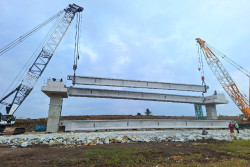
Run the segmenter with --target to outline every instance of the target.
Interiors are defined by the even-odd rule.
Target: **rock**
[[[97,140],[95,139],[91,141],[93,142],[89,143],[92,144],[96,145],[97,144]]]
[[[52,139],[49,144],[52,145],[58,145],[59,143],[57,140],[53,141]]]
[[[21,147],[27,147],[28,146],[28,142],[23,142],[21,145]]]
[[[48,141],[45,140],[41,143],[45,145],[49,144]]]
[[[90,142],[89,146],[93,146],[97,144],[91,143]]]
[[[124,135],[123,137],[123,141],[124,139],[125,141],[130,139],[129,138],[127,135]]]
[[[63,139],[63,137],[59,136],[60,137],[56,137],[56,139]]]
[[[22,140],[18,141],[18,143],[22,144],[24,141],[25,140]]]
[[[109,138],[105,138],[104,142],[105,144],[109,144],[110,142],[109,143]]]
[[[18,147],[14,145],[13,144],[12,149],[16,149]]]

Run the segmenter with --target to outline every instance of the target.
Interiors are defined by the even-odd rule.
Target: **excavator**
[[[27,71],[25,76],[16,88],[15,88],[0,99],[0,104],[5,106],[6,114],[0,114],[0,132],[4,133],[15,134],[24,133],[25,129],[23,128],[11,128],[15,123],[15,116],[13,115],[20,106],[31,92],[53,56],[57,48],[64,36],[72,22],[75,16],[77,17],[76,25],[75,44],[74,57],[79,56],[79,44],[78,44],[80,36],[79,34],[80,30],[81,14],[83,8],[75,4],[71,4],[64,9],[40,24],[34,28],[18,38],[4,47],[0,49],[0,56],[1,56],[36,32],[50,23],[54,20],[54,24],[37,50],[37,53],[34,53],[34,60],[33,62]],[[6,100],[11,97],[14,98],[7,104]],[[76,70],[76,64],[74,64],[73,69]]]
[[[250,81],[249,84],[249,99],[242,93],[241,92],[239,88],[234,81],[219,59],[216,55],[220,56],[231,64],[244,74],[250,79],[250,74],[248,71],[226,56],[222,54],[203,40],[199,38],[196,38],[196,39],[198,46],[198,51],[199,61],[202,60],[202,54],[205,58],[207,63],[225,91],[241,111],[245,117],[245,118],[249,120],[250,118]],[[202,76],[202,80],[204,80],[204,76]],[[203,69],[197,68],[201,71]]]

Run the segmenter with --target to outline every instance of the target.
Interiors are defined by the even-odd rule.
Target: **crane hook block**
[[[201,78],[203,82],[205,79],[205,77],[203,76]]]

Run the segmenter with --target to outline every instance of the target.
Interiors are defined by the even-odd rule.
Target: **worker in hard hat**
[[[237,122],[235,120],[234,127],[236,128],[238,135],[239,133],[239,126]]]
[[[234,133],[234,123],[233,125],[231,121],[229,124],[230,133]]]

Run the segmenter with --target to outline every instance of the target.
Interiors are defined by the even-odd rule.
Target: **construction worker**
[[[231,121],[229,124],[230,133],[234,133],[234,123],[233,125]]]
[[[11,118],[9,116],[6,121],[7,121],[8,124],[12,123],[11,122]]]
[[[239,133],[239,126],[237,122],[235,120],[234,127],[236,128],[238,135]]]

